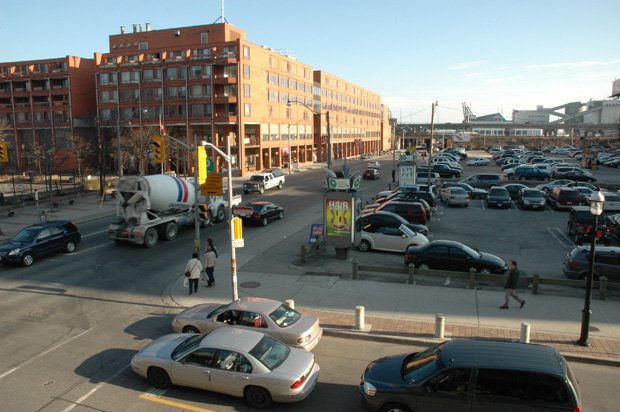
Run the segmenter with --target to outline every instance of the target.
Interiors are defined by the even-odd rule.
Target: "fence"
[[[506,275],[483,274],[472,272],[461,272],[434,270],[427,270],[417,269],[413,267],[390,267],[362,265],[354,261],[352,264],[352,278],[358,281],[361,277],[359,272],[366,272],[400,274],[407,275],[408,279],[408,284],[415,285],[415,276],[447,277],[468,280],[468,287],[473,288],[477,287],[479,282],[493,282],[498,283],[502,288],[506,280]],[[548,278],[541,278],[537,273],[530,277],[526,276],[520,276],[520,283],[521,287],[532,287],[532,294],[539,294],[540,290],[540,285],[553,285],[577,287],[586,287],[586,280],[579,280]],[[606,300],[609,289],[620,290],[620,283],[610,282],[602,275],[599,280],[593,282],[593,288],[599,290],[599,299]]]

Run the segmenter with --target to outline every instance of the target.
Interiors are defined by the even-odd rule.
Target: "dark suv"
[[[594,271],[594,278],[597,279],[601,276],[606,276],[610,281],[615,282],[620,281],[620,247],[604,246],[598,246],[595,248]],[[583,279],[589,274],[590,258],[590,246],[578,246],[568,253],[565,260],[563,268],[564,275],[568,278],[575,279]]]
[[[494,186],[499,186],[503,184],[504,180],[502,176],[498,174],[477,174],[469,177],[461,181],[470,185],[476,188],[488,189]]]
[[[556,187],[549,193],[547,198],[547,202],[552,208],[557,209],[569,209],[573,206],[577,206],[581,204],[581,197],[580,193],[576,190],[572,188],[564,187]]]
[[[68,253],[73,253],[76,249],[78,244],[81,240],[81,235],[77,226],[73,223],[69,221],[51,221],[43,223],[36,224],[23,229],[9,242],[0,245],[0,262],[3,264],[21,264],[24,266],[31,266],[35,260],[42,256],[61,251]]]
[[[591,230],[595,222],[595,217],[592,215],[588,206],[573,206],[570,211],[567,226],[567,231],[568,235],[573,237],[575,244],[579,245],[583,243],[587,243],[591,241]],[[611,222],[607,225],[607,218],[603,216],[598,217],[597,243],[603,243],[608,246],[612,241],[613,233],[611,226]]]

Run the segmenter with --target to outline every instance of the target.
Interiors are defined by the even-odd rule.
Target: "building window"
[[[180,87],[167,87],[166,90],[166,98],[173,99],[181,98],[185,98],[186,96],[186,89],[185,85]]]
[[[101,102],[104,103],[114,102],[118,102],[118,95],[116,90],[102,90],[104,91],[100,91],[100,95],[99,97]]]
[[[142,88],[142,100],[146,101],[161,100],[162,96],[162,88]]]
[[[249,60],[250,58],[250,50],[249,46],[243,46],[243,55],[244,59]]]
[[[280,79],[280,86],[284,88],[288,88],[289,84],[288,79],[287,77],[281,76]]]
[[[190,97],[195,98],[199,98],[206,97],[210,96],[211,92],[211,86],[209,85],[191,85],[190,88]]]
[[[209,79],[211,76],[211,66],[207,65],[203,65],[205,66],[192,66],[189,68],[190,72],[190,79]]]
[[[99,84],[102,85],[116,85],[117,83],[117,73],[100,73],[99,76]]]
[[[184,67],[174,67],[170,68],[166,68],[166,80],[185,80],[186,78],[186,68]]]
[[[147,69],[142,71],[142,79],[144,82],[161,81],[162,77],[162,69]]]
[[[244,84],[244,97],[246,98],[250,98],[251,96],[251,85],[249,84]]]
[[[202,32],[201,35],[201,44],[207,44],[208,42],[208,32]]]
[[[131,72],[121,72],[121,84],[139,83],[139,77],[138,72],[134,71],[129,71]]]
[[[246,79],[250,79],[250,66],[246,64],[245,63],[243,68],[244,70],[244,78]]]
[[[139,43],[138,48],[138,50],[148,50],[148,42],[141,42],[143,43]]]
[[[139,90],[137,89],[121,89],[119,92],[119,96],[120,102],[126,102],[139,101]]]
[[[251,116],[251,108],[250,103],[245,103],[244,106],[244,115],[247,117]]]
[[[278,75],[273,73],[270,73],[269,76],[269,84],[277,86],[278,84]]]

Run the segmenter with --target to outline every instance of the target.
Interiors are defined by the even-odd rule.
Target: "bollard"
[[[306,263],[306,249],[305,245],[301,245],[300,252],[300,262],[303,263],[301,264]]]
[[[534,274],[532,278],[532,294],[537,296],[538,292],[540,279],[540,275],[536,274]]]
[[[475,288],[477,283],[476,280],[476,272],[470,272],[469,275],[469,287],[470,289],[474,289]]]
[[[356,306],[355,309],[355,329],[358,330],[364,330],[365,328],[365,310],[364,306]]]
[[[295,309],[295,303],[293,299],[287,299],[286,301],[285,299],[285,304],[291,309]]]
[[[441,314],[437,314],[436,316],[435,323],[435,332],[434,337],[437,339],[444,339],[445,333],[445,315]]]
[[[607,296],[608,284],[608,278],[605,276],[600,276],[599,281],[599,296],[601,300],[605,300]]]
[[[357,261],[353,261],[352,264],[352,279],[356,280],[359,279],[359,275],[358,272],[359,268],[359,264]]]
[[[414,278],[414,274],[415,268],[412,266],[408,268],[408,283],[411,285],[415,285]]]
[[[521,343],[530,343],[530,324],[528,323],[521,323],[521,327],[520,340]]]

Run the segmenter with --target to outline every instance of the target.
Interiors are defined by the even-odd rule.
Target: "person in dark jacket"
[[[508,273],[508,278],[505,285],[506,294],[505,295],[505,301],[504,305],[500,306],[500,309],[509,309],[509,301],[510,297],[514,298],[519,304],[522,309],[526,301],[517,296],[516,290],[519,285],[519,280],[520,272],[517,268],[517,262],[511,259],[507,275]]]

